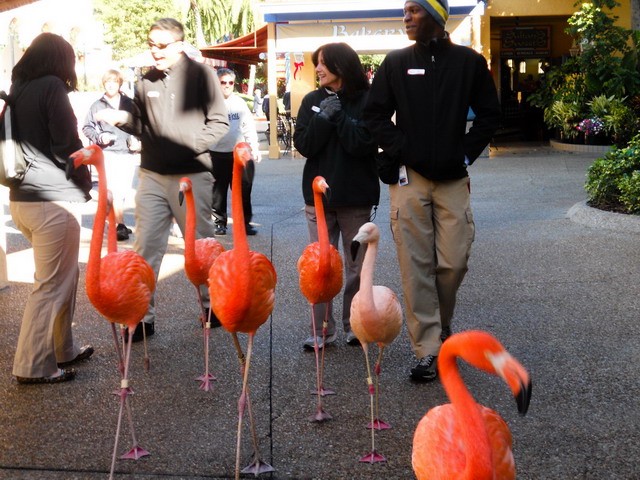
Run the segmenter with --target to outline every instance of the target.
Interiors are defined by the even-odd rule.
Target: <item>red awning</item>
[[[202,54],[205,57],[223,60],[230,62],[249,64],[256,64],[266,60],[266,57],[262,60],[259,55],[267,52],[267,26],[265,25],[256,31],[241,37],[213,46],[206,47],[201,49]]]

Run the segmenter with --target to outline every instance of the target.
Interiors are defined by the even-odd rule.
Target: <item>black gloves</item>
[[[319,105],[320,110],[319,115],[326,120],[331,120],[342,108],[341,103],[337,95],[330,95],[330,96],[321,101]]]
[[[394,159],[385,152],[381,151],[376,154],[375,156],[378,175],[381,181],[386,184],[396,184],[399,180],[399,172],[400,162]]]

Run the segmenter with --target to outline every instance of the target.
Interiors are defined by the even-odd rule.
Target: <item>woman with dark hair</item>
[[[350,328],[350,308],[353,297],[359,288],[363,251],[354,261],[348,253],[351,241],[362,225],[370,220],[372,208],[378,203],[380,191],[375,162],[376,144],[362,122],[362,111],[366,101],[369,83],[357,53],[346,43],[332,43],[321,46],[314,52],[312,58],[320,87],[303,98],[298,114],[293,139],[296,149],[307,158],[303,171],[302,186],[307,223],[311,243],[318,240],[315,210],[313,201],[312,180],[319,175],[325,178],[331,189],[331,195],[325,199],[325,209],[331,244],[338,248],[341,236],[346,274],[342,314],[342,322],[348,345],[357,345],[358,341]],[[325,312],[329,309],[327,332],[325,344],[335,343],[336,337],[336,328],[331,303],[313,306],[315,318],[324,320]],[[317,321],[315,333],[303,343],[306,349],[313,350],[315,341],[322,348],[322,323]]]
[[[74,343],[71,330],[79,272],[78,261],[80,226],[76,205],[90,200],[91,180],[87,167],[77,168],[68,180],[65,171],[69,155],[83,146],[78,135],[77,122],[67,94],[76,89],[75,56],[72,46],[57,34],[43,33],[34,39],[12,71],[12,84],[9,98],[12,105],[19,139],[30,165],[22,182],[10,190],[10,211],[15,224],[32,244],[35,264],[34,285],[24,311],[13,368],[18,384],[55,383],[73,379],[76,371],[65,367],[90,357],[94,350],[89,345],[79,349]]]

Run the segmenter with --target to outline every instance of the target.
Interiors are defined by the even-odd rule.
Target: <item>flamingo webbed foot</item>
[[[241,473],[253,473],[256,477],[261,474],[275,471],[275,469],[269,464],[263,461],[258,455],[254,455],[254,457],[251,463],[243,469],[242,468]]]
[[[367,426],[368,430],[373,428],[377,430],[382,430],[389,429],[393,428],[389,424],[379,419],[374,419],[373,422],[369,422]]]
[[[318,408],[317,412],[310,419],[310,421],[315,422],[320,422],[330,420],[333,418],[329,413],[325,412],[322,408]]]
[[[359,459],[359,462],[364,463],[368,463],[373,464],[379,462],[385,462],[387,461],[385,457],[381,455],[375,450],[372,451],[372,452],[364,456]]]
[[[120,459],[134,459],[136,460],[140,458],[145,456],[150,455],[150,453],[137,445],[133,446],[128,452],[120,456]]]
[[[201,383],[199,387],[202,391],[208,392],[213,390],[213,386],[211,384],[211,380],[215,380],[215,378],[212,378],[212,376],[205,378],[203,378]]]
[[[313,395],[319,395],[322,397],[329,395],[334,395],[337,393],[336,392],[332,390],[326,389],[322,386],[319,390],[315,390],[311,391],[312,396]]]

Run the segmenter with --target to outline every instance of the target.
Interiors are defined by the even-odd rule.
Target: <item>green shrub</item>
[[[632,213],[640,212],[640,135],[636,135],[626,147],[621,149],[615,148],[603,157],[596,160],[589,168],[587,174],[587,181],[585,188],[589,196],[590,203],[595,207]]]
[[[563,139],[570,139],[575,138],[578,134],[576,127],[578,123],[583,117],[580,111],[580,106],[578,102],[566,102],[562,100],[555,100],[550,107],[544,110],[544,120],[550,127],[559,129],[562,133]]]
[[[623,175],[619,181],[620,197],[620,202],[625,206],[627,211],[632,214],[636,214],[640,213],[640,170],[634,170],[631,175],[627,174]]]

